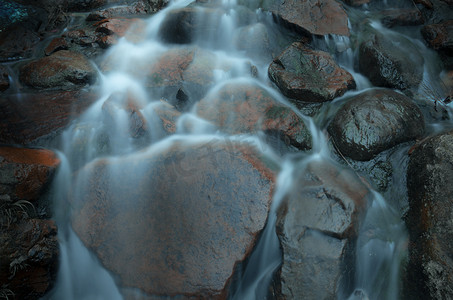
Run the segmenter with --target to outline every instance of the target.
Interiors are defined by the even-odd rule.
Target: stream
[[[165,44],[159,35],[159,27],[171,11],[193,4],[194,0],[175,0],[166,8],[147,19],[145,28],[139,37],[119,39],[117,44],[109,48],[99,64],[98,100],[90,107],[63,132],[58,154],[62,162],[52,188],[54,203],[54,217],[58,224],[61,258],[56,287],[45,299],[124,299],[115,277],[104,268],[94,253],[88,250],[71,227],[72,204],[64,200],[70,192],[82,190],[86,183],[83,178],[72,179],[72,174],[77,174],[87,165],[101,161],[114,162],[124,157],[132,161],[144,154],[171,148],[174,143],[188,144],[215,140],[248,142],[275,161],[279,168],[274,195],[265,229],[247,262],[235,275],[236,281],[232,284],[229,299],[270,299],[269,287],[282,262],[282,249],[275,229],[278,208],[295,182],[295,172],[304,169],[309,162],[319,160],[348,167],[352,164],[359,172],[368,168],[365,162],[357,164],[334,153],[325,129],[337,109],[350,97],[373,88],[369,80],[357,70],[356,55],[351,46],[352,40],[360,35],[357,23],[367,14],[363,10],[355,12],[357,20],[350,20],[351,38],[329,35],[314,38],[311,43],[315,48],[330,52],[339,65],[352,74],[356,83],[356,88],[322,106],[317,114],[310,117],[283,96],[266,75],[270,62],[268,56],[241,50],[234,41],[236,35],[244,26],[240,21],[241,13],[235,0],[222,0],[223,12],[220,22],[221,31],[192,37],[191,45]],[[180,104],[167,102],[165,90],[147,88],[143,73],[146,68],[155,64],[164,54],[173,51],[184,51],[185,47],[208,50],[210,63],[215,65],[209,95],[231,84],[246,83],[256,85],[271,95],[282,105],[288,107],[307,124],[312,137],[312,149],[304,152],[285,144],[277,138],[273,139],[258,131],[252,134],[232,134],[223,132],[199,116],[195,103],[185,103],[181,114],[177,116],[175,131],[169,135],[159,125],[156,110]],[[406,154],[411,145],[404,143],[390,150],[389,156],[394,172],[390,188],[381,194],[372,188],[367,212],[361,224],[356,244],[354,274],[346,286],[339,288],[338,299],[400,299],[402,267],[407,257],[408,234],[401,216],[408,205],[403,171],[407,166]],[[417,34],[384,28],[377,20],[370,20],[369,25],[394,40],[409,39],[425,59],[423,82],[434,90],[441,90],[434,79],[441,71],[435,53],[425,47]],[[282,36],[280,27],[275,24],[271,14],[257,9],[248,23],[264,24],[272,36]],[[126,107],[130,98],[134,99],[139,116],[132,125]],[[427,119],[428,132],[435,132],[451,125],[449,121],[442,123]],[[208,29],[213,21],[200,4],[199,17]],[[146,132],[133,139],[128,128],[140,129],[140,123],[146,120]],[[176,97],[193,99],[199,91],[187,88]],[[284,43],[298,39],[288,34]],[[137,165],[136,173],[146,172]],[[250,73],[251,65],[257,69]],[[109,113],[107,118],[105,113],[107,105]]]

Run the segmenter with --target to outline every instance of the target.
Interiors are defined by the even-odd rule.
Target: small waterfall
[[[216,139],[248,141],[275,158],[274,150],[265,141],[261,132],[245,135],[229,135],[221,133],[215,125],[199,117],[196,112],[195,105],[184,109],[177,117],[175,129],[170,136],[157,125],[156,109],[177,105],[167,101],[164,90],[156,88],[150,93],[146,86],[146,72],[157,64],[159,58],[173,51],[187,50],[185,46],[161,43],[158,30],[170,11],[194,4],[194,0],[172,1],[170,6],[148,19],[144,38],[137,43],[122,37],[116,45],[107,51],[103,61],[105,69],[100,71],[99,99],[80,117],[71,124],[62,135],[62,153],[58,153],[62,163],[54,184],[55,216],[60,229],[59,236],[61,243],[61,264],[56,289],[49,295],[48,299],[122,299],[114,277],[105,270],[74,233],[70,224],[71,204],[67,199],[71,189],[78,190],[77,182],[72,180],[72,176],[89,163],[99,159],[111,161],[121,157],[131,157],[167,148],[175,140],[185,143],[191,143]],[[329,160],[331,149],[322,128],[329,116],[324,116],[314,119],[305,116],[284,98],[270,83],[266,73],[270,62],[248,57],[244,49],[239,49],[233,41],[243,27],[240,23],[235,0],[222,0],[223,12],[219,19],[213,19],[204,11],[211,8],[195,6],[204,26],[219,22],[220,32],[212,31],[209,36],[194,36],[189,51],[209,50],[209,56],[214,75],[207,94],[216,92],[229,83],[253,83],[269,93],[284,106],[289,107],[310,126],[313,142],[311,153],[300,155],[289,154],[278,158],[281,170],[278,176],[275,193],[265,229],[246,264],[238,273],[229,299],[263,299],[267,297],[269,285],[282,260],[280,245],[275,229],[277,208],[291,187],[295,170],[311,160]],[[399,299],[400,268],[405,258],[407,243],[407,234],[399,213],[378,192],[373,192],[373,200],[364,220],[357,243],[356,260],[355,290],[348,299]],[[331,52],[339,64],[352,74],[357,84],[356,94],[373,86],[355,67],[355,55],[349,37],[327,36],[313,41],[315,47]],[[130,128],[135,128],[130,114],[135,114],[144,120],[149,129],[144,132],[131,132]],[[271,16],[259,11],[247,22],[264,24]],[[435,74],[438,70],[427,65],[424,81],[432,83],[431,74]],[[185,91],[185,85],[178,92],[190,98],[190,91]],[[340,102],[351,94],[347,94],[332,103]],[[250,72],[252,65],[258,72],[257,76]]]

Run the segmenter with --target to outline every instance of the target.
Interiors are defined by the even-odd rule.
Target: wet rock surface
[[[302,118],[296,114],[293,110],[274,98],[264,88],[252,83],[247,83],[227,84],[221,88],[209,94],[197,104],[196,110],[199,116],[213,123],[223,131],[230,134],[253,133],[258,131],[262,131],[269,134],[275,134],[288,143],[300,149],[307,149],[311,148],[311,135]]]
[[[36,218],[38,213],[47,214],[42,210],[49,210],[46,204],[41,203],[40,199],[52,181],[54,173],[60,162],[53,151],[42,149],[31,149],[7,147],[0,147],[0,280],[2,292],[9,291],[9,295],[19,299],[38,299],[51,289],[55,281],[58,266],[59,248],[56,235],[57,229],[54,221]]]
[[[364,92],[349,99],[337,112],[330,124],[328,130],[338,150],[344,155],[357,160],[368,160],[372,158],[382,151],[390,148],[400,143],[413,140],[423,135],[425,127],[422,114],[419,108],[407,97],[391,90],[383,89],[375,89]]]
[[[96,100],[96,94],[84,91],[68,91],[66,92],[43,92],[39,94],[23,94],[19,99],[14,95],[7,95],[0,97],[0,143],[8,144],[31,145],[36,145],[43,144],[45,140],[52,139],[59,132],[68,125],[71,120],[81,113]]]
[[[37,60],[27,64],[20,69],[20,80],[27,85],[36,88],[53,88],[70,89],[78,86],[82,86],[93,83],[96,77],[96,73],[94,68],[83,54],[78,53],[65,50],[61,50],[49,56]]]
[[[343,169],[328,161],[311,161],[304,167],[297,169],[294,183],[277,212],[277,233],[283,250],[283,261],[280,273],[281,289],[277,295],[276,299],[334,299],[338,297],[340,288],[350,277],[353,273],[350,262],[354,260],[354,245],[360,225],[368,204],[367,195],[370,191],[353,172]]]
[[[450,131],[430,138],[421,143],[412,153],[407,172],[407,182],[409,201],[409,210],[406,217],[406,221],[410,236],[409,253],[409,262],[407,267],[405,287],[405,297],[416,299],[447,299],[453,297],[453,265],[452,261],[453,245],[453,226],[451,221],[453,213],[453,202],[452,198],[453,192],[453,132]]]
[[[393,88],[401,90],[410,93],[410,89],[417,88],[422,79],[423,75],[423,68],[424,60],[422,55],[417,53],[416,49],[408,39],[401,38],[398,44],[393,44],[390,39],[377,32],[372,34],[359,45],[359,70],[368,77],[368,78],[375,86]]]
[[[424,26],[421,31],[424,38],[431,47],[436,50],[441,51],[445,53],[450,56],[453,56],[453,20],[449,20],[438,24],[433,24]]]
[[[351,74],[339,67],[331,56],[326,52],[315,50],[296,42],[289,47],[272,62],[268,71],[270,79],[276,84],[284,95],[290,98],[307,102],[323,102],[332,100],[336,97],[343,95],[347,90],[355,87],[355,82]]]
[[[138,288],[150,295],[190,297],[215,299],[226,299],[226,289],[236,263],[244,260],[250,253],[259,233],[264,227],[273,191],[275,171],[269,168],[256,150],[245,144],[227,143],[221,139],[212,141],[184,144],[177,141],[167,147],[112,161],[100,160],[84,168],[79,175],[79,187],[71,192],[75,211],[72,221],[73,228],[87,247],[95,252],[104,266],[114,273],[122,287]]]

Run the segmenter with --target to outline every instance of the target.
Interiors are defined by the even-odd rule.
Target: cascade
[[[257,29],[264,24],[270,31],[270,37],[280,34],[271,17],[259,9],[245,21],[234,0],[221,0],[222,14],[209,14],[210,7],[196,4],[194,0],[175,0],[167,7],[146,20],[146,27],[139,37],[123,37],[105,53],[99,71],[98,100],[68,127],[61,136],[61,150],[58,154],[62,162],[53,186],[55,218],[58,224],[61,253],[61,263],[56,288],[45,299],[123,299],[116,277],[106,269],[97,256],[86,248],[71,226],[72,204],[62,199],[86,187],[88,179],[79,177],[72,181],[72,174],[82,174],[86,167],[98,164],[112,165],[107,173],[114,177],[116,162],[124,159],[133,164],[146,155],[170,151],[175,144],[187,145],[216,141],[253,144],[262,154],[271,158],[278,165],[279,171],[266,225],[252,253],[244,265],[236,266],[236,274],[231,286],[230,299],[266,299],[274,275],[282,263],[282,250],[275,228],[277,221],[277,210],[292,189],[299,184],[294,178],[296,173],[305,168],[312,162],[323,161],[339,167],[332,154],[332,147],[324,130],[327,123],[344,100],[361,92],[372,89],[374,85],[356,69],[356,55],[351,48],[349,38],[334,36],[313,39],[313,47],[331,52],[339,65],[351,73],[356,83],[356,88],[333,100],[331,104],[323,107],[316,118],[305,115],[273,86],[267,75],[267,70],[271,62],[264,54],[247,52],[246,46],[238,50],[235,39],[245,27]],[[371,188],[370,197],[366,214],[362,220],[356,244],[353,276],[340,288],[338,298],[347,299],[399,299],[401,268],[407,254],[407,233],[398,208],[391,200],[391,191],[382,195]],[[288,108],[306,123],[312,138],[312,149],[301,155],[293,145],[288,145],[278,137],[270,138],[265,132],[257,130],[253,133],[223,132],[221,128],[198,114],[197,98],[202,91],[207,98],[235,84],[247,84],[256,86],[270,95],[283,107]],[[159,60],[170,53],[184,53],[191,52],[194,58],[206,59],[213,72],[208,87],[187,82],[191,78],[183,78],[183,85],[171,91],[158,84],[159,77],[150,85],[146,72],[151,68],[159,68]],[[184,45],[177,42],[164,43],[160,30],[170,12],[190,6],[196,8],[201,31],[192,33],[191,42]],[[437,85],[433,79],[439,72],[434,54],[415,38],[404,36],[415,45],[425,58],[423,81],[425,85]],[[177,107],[181,111],[175,117],[175,127],[170,134],[160,127],[159,110]],[[378,22],[371,22],[371,26],[397,41],[403,34],[382,27]],[[393,158],[396,164],[401,163],[400,156],[408,150],[404,145]],[[135,173],[146,174],[145,168],[137,164]],[[444,124],[430,123],[431,127],[452,125],[448,121]],[[221,31],[208,30],[217,23]],[[175,93],[179,102],[170,102]],[[179,171],[190,170],[190,167],[181,167]],[[313,230],[314,234],[325,235],[320,231]],[[139,297],[140,293],[134,290],[132,294]],[[398,170],[406,166],[393,166]],[[284,150],[275,149],[283,145]],[[431,86],[435,90],[441,87]]]

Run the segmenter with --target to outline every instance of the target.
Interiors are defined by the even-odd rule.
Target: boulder
[[[369,190],[353,172],[328,161],[314,160],[308,162],[303,166],[297,168],[293,183],[277,212],[277,234],[281,243],[283,254],[283,259],[278,282],[282,289],[277,294],[277,299],[334,299],[341,298],[340,289],[343,284],[351,280],[353,273],[351,265],[354,261],[355,245],[361,221],[365,215],[368,203]]]
[[[355,82],[351,74],[339,67],[331,56],[326,52],[311,49],[299,42],[295,42],[279,55],[270,65],[268,71],[270,79],[276,84],[284,95],[297,101],[314,102],[323,102],[332,100],[337,97],[342,95],[349,89],[355,88]]]
[[[76,187],[72,190],[72,204],[74,208],[72,219],[73,228],[85,245],[97,255],[101,263],[112,272],[120,287],[138,289],[150,296],[207,299],[226,299],[228,287],[236,265],[248,257],[266,221],[274,186],[276,170],[267,163],[272,162],[246,143],[228,142],[214,137],[203,141],[177,140],[165,141],[146,151],[132,156],[97,160],[79,171]]]
[[[48,56],[55,52],[59,51],[60,50],[68,50],[69,45],[64,37],[58,37],[53,39],[52,39],[48,46],[45,48],[44,52],[46,56]]]
[[[410,141],[422,136],[424,132],[424,121],[422,113],[418,107],[407,97],[391,90],[383,89],[373,89],[362,93],[351,98],[337,111],[328,128],[330,134],[337,149],[344,155],[356,160],[369,160],[379,153],[400,143]]]
[[[157,11],[161,9],[168,4],[168,0],[164,0],[156,1],[158,0],[151,1],[147,1],[141,0],[129,4],[125,6],[123,5],[110,7],[96,11],[90,13],[85,21],[99,21],[105,19],[109,19],[113,17],[118,17],[123,16],[123,17],[139,15],[145,15],[150,14]]]
[[[54,137],[61,130],[68,125],[71,120],[83,112],[90,105],[95,101],[97,96],[93,93],[82,91],[68,91],[64,92],[41,92],[37,94],[21,94],[20,100],[14,95],[7,95],[0,98],[0,143],[9,144],[32,145],[30,144],[38,145],[45,139]]]
[[[375,86],[393,88],[401,90],[410,94],[410,89],[417,88],[423,77],[423,72],[424,60],[422,55],[417,52],[417,48],[408,40],[400,36],[394,37],[375,32],[363,41],[359,47],[359,69],[361,73],[365,74],[368,78]]]
[[[407,174],[407,186],[409,202],[409,208],[406,218],[406,222],[410,237],[409,252],[409,260],[407,268],[404,299],[449,299],[453,297],[453,226],[452,222],[453,210],[453,130],[430,138],[421,143],[411,154]]]
[[[413,26],[422,25],[424,22],[424,20],[420,11],[420,10],[414,7],[415,8],[397,9],[390,9],[384,10],[379,13],[381,17],[381,21],[383,25],[387,27],[402,26]]]
[[[49,185],[57,167],[60,161],[52,151],[43,149],[32,149],[9,147],[0,147],[0,195],[7,195],[11,201],[16,201],[23,200],[31,202],[35,202],[42,194],[45,188]]]
[[[162,41],[166,43],[183,44],[189,44],[200,37],[213,37],[217,36],[216,34],[220,28],[220,23],[223,11],[219,9],[208,7],[196,7],[191,6],[173,10],[168,13],[159,28],[159,36]]]
[[[57,238],[57,229],[54,220],[27,219],[7,226],[2,225],[0,232],[0,281],[2,284],[2,292],[5,292],[4,287],[10,292],[10,296],[15,299],[39,299],[51,290],[55,282],[58,269],[59,251],[59,246]]]
[[[94,68],[84,55],[74,52],[66,50],[61,50],[49,56],[28,63],[20,69],[20,75],[19,77],[22,83],[35,88],[59,88],[64,89],[77,88],[94,82],[96,78],[96,71]]]
[[[441,51],[449,55],[449,56],[453,56],[453,20],[449,20],[438,24],[432,24],[424,26],[421,31],[424,38],[430,47],[436,50]]]
[[[271,12],[288,27],[293,28],[297,31],[305,34],[324,35],[331,34],[349,36],[348,17],[343,7],[338,1],[332,0],[319,0],[315,1],[307,0],[273,0],[270,9]]]
[[[371,0],[343,0],[343,2],[349,5],[354,6],[359,6],[370,3]]]
[[[266,26],[262,23],[258,23],[242,27],[235,35],[234,40],[237,50],[244,51],[247,56],[256,59],[260,61],[268,62],[272,60],[272,49],[269,38],[268,32]]]
[[[197,104],[196,109],[197,114],[204,119],[209,121],[216,125],[223,131],[230,134],[253,133],[257,131],[262,131],[269,134],[275,134],[288,143],[300,149],[305,150],[311,148],[311,135],[309,130],[300,116],[295,113],[292,109],[275,99],[268,91],[252,82],[246,83],[229,83],[216,90],[211,92]]]

